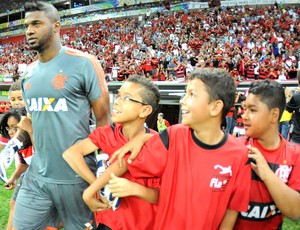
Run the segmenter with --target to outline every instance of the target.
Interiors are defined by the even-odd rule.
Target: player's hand
[[[94,195],[90,195],[87,191],[88,190],[85,190],[82,197],[84,201],[90,209],[90,210],[95,211],[104,211],[110,209],[110,205],[104,202],[100,199],[96,198],[95,197]]]
[[[251,151],[250,152],[248,155],[248,156],[251,160],[252,158],[251,167],[254,171],[260,178],[263,181],[267,179],[271,173],[273,173],[264,157],[258,149],[253,147],[248,146],[247,148]]]
[[[15,178],[11,178],[5,183],[4,187],[8,190],[11,190],[15,188],[16,184],[16,179]]]
[[[122,167],[123,167],[123,163],[122,162],[124,157],[127,153],[131,152],[130,156],[128,159],[127,163],[130,164],[132,163],[135,158],[136,158],[145,142],[146,142],[154,135],[152,134],[143,134],[145,135],[141,135],[134,138],[129,142],[124,145],[118,150],[114,152],[109,161],[110,165],[116,157],[118,158],[119,166]]]
[[[118,177],[111,173],[111,179],[109,182],[109,188],[114,198],[115,197],[125,197],[135,195],[134,190],[135,192],[135,183],[131,182],[128,180],[124,178]]]

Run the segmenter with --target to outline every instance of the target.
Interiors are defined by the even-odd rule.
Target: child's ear
[[[272,123],[278,123],[280,119],[279,114],[280,116],[280,112],[279,108],[273,108],[273,110],[272,108],[270,112],[271,114],[271,119]]]
[[[224,105],[222,101],[221,100],[217,100],[212,102],[211,101],[210,113],[212,117],[219,116],[217,115],[222,114],[222,112]]]
[[[139,116],[143,118],[148,117],[152,112],[153,111],[152,106],[148,105],[145,105],[141,108]]]

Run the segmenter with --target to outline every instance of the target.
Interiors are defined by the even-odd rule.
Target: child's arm
[[[124,167],[119,167],[118,162],[115,162],[107,168],[88,188],[84,191],[83,195],[83,199],[92,211],[102,211],[107,209],[107,207],[103,207],[103,203],[95,196],[99,191],[102,188],[108,183],[111,178],[110,176],[112,172],[116,175],[120,176],[124,174],[127,170],[126,164],[125,162],[123,163]]]
[[[23,163],[19,163],[16,169],[10,178],[5,185],[5,188],[9,190],[13,189],[15,186],[15,184],[18,178],[25,172],[28,167],[28,165]]]
[[[96,180],[96,176],[94,174],[89,168],[84,159],[83,156],[87,155],[97,150],[99,148],[88,138],[85,139],[73,145],[64,152],[62,156],[74,171],[81,177],[90,184]]]
[[[235,223],[238,215],[238,212],[234,210],[228,209],[227,209],[225,214],[220,225],[219,230],[229,230],[233,229]]]
[[[135,196],[148,202],[156,204],[158,201],[159,193],[158,189],[154,188],[149,188],[140,184],[133,182],[130,181],[124,178],[122,178],[115,176],[112,172],[111,176],[111,180],[109,180],[109,188],[112,193],[113,197],[120,197]]]
[[[28,133],[29,134],[32,145],[34,144],[33,139],[33,133],[31,119],[29,116],[22,116],[20,122],[18,123],[18,127],[22,129]]]
[[[123,167],[124,164],[122,163],[123,161],[124,156],[129,152],[131,152],[129,159],[128,157],[128,162],[130,165],[135,158],[136,158],[142,147],[153,135],[154,134],[145,134],[143,135],[139,135],[131,140],[130,142],[126,143],[123,147],[116,151],[114,153],[111,157],[109,161],[111,164],[116,157],[118,158],[119,166],[122,167]]]
[[[276,205],[282,213],[284,215],[292,219],[300,219],[300,194],[281,181],[274,173],[270,168],[263,156],[257,148],[248,148],[251,150],[251,154],[249,154],[249,158],[255,159],[256,163],[257,164],[251,163],[251,167],[260,178],[264,182]]]

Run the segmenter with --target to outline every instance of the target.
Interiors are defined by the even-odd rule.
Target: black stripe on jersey
[[[281,215],[281,213],[279,209],[276,206],[274,202],[263,203],[261,202],[250,202],[248,206],[248,211],[246,212],[241,212],[238,214],[239,218],[246,220],[251,221],[259,222],[268,220],[273,218],[278,215]]]
[[[160,137],[162,141],[166,148],[167,150],[169,148],[169,144],[168,131],[167,130],[169,129],[167,129],[163,130],[160,134]]]
[[[272,171],[275,173],[276,171],[279,167],[279,165],[277,164],[275,164],[267,162],[267,163]],[[261,181],[262,183],[262,181],[256,173],[252,170],[252,180]],[[286,177],[287,181],[293,170],[293,166],[292,165],[292,169],[288,177],[287,179]]]

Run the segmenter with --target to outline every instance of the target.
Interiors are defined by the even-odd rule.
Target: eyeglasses
[[[13,127],[9,128],[11,127],[6,127],[6,129],[8,132],[11,131],[15,131],[16,132],[18,128],[19,127]]]
[[[137,103],[144,105],[149,105],[147,104],[142,102],[131,98],[129,96],[125,96],[121,97],[119,94],[115,94],[115,100],[119,100],[119,98],[122,102],[123,101],[127,102],[125,101],[129,102],[129,101]]]

